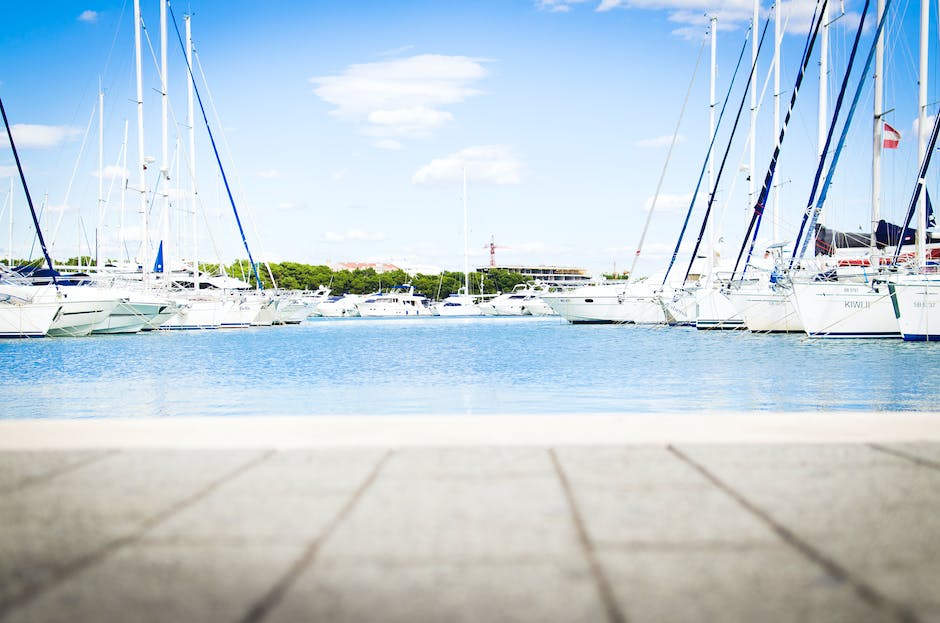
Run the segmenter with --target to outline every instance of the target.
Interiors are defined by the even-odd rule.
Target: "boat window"
[[[593,303],[594,301],[594,300],[590,298],[587,298],[583,301],[586,303]]]

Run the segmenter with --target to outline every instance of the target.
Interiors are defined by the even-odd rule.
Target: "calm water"
[[[314,319],[299,326],[198,332],[159,332],[130,336],[0,341],[0,361],[4,370],[2,418],[246,415],[586,413],[729,410],[923,410],[935,408],[940,345],[884,340],[812,340],[796,335],[761,336],[743,332],[702,332],[687,328],[619,326],[574,326],[557,319],[518,318],[432,319]]]

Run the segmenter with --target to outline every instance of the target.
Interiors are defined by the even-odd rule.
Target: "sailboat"
[[[457,293],[450,295],[443,300],[435,303],[432,307],[437,315],[446,316],[479,316],[484,314],[483,310],[477,305],[477,301],[470,294],[470,287],[468,253],[467,185],[467,172],[465,167],[463,173],[463,194],[464,256],[464,285],[459,288]]]

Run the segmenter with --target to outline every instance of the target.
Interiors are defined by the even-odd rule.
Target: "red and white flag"
[[[894,149],[898,148],[899,143],[902,137],[900,133],[886,122],[884,122],[883,135],[883,148],[888,149]]]

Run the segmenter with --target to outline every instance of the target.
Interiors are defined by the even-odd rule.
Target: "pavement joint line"
[[[935,461],[914,455],[900,450],[875,443],[869,443],[869,447],[873,449],[914,463],[918,465],[938,470],[940,470],[940,462]]]
[[[4,488],[0,488],[0,495],[7,495],[21,490],[53,479],[85,466],[121,452],[122,451],[118,449],[97,452],[93,455],[59,467],[38,475],[27,477]]]
[[[701,464],[670,443],[667,450],[698,472],[723,492],[729,496],[741,506],[768,526],[790,546],[812,562],[820,566],[835,580],[847,582],[861,599],[869,605],[890,615],[902,623],[916,623],[920,620],[909,608],[882,595],[872,586],[860,578],[856,577],[847,569],[800,537],[794,532],[776,520],[767,512],[752,502]]]
[[[13,611],[26,605],[47,591],[89,567],[99,562],[117,550],[137,541],[158,524],[204,498],[224,484],[267,460],[277,452],[275,449],[264,452],[209,483],[194,493],[141,522],[137,529],[130,533],[111,540],[95,550],[78,557],[62,567],[51,571],[48,578],[28,586],[8,600],[0,602],[0,619],[4,618]]]
[[[627,619],[616,600],[612,587],[600,563],[593,543],[587,531],[586,524],[576,501],[571,484],[561,465],[560,461],[554,448],[549,448],[548,452],[563,490],[582,550],[606,613],[607,619],[610,623],[625,623]]]
[[[255,623],[263,620],[282,600],[284,596],[305,569],[313,563],[322,546],[349,515],[367,491],[377,479],[381,471],[395,453],[395,450],[388,450],[377,462],[369,474],[353,493],[343,506],[325,527],[321,534],[314,538],[307,546],[302,554],[256,603],[249,610],[241,620],[242,623]]]

